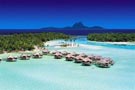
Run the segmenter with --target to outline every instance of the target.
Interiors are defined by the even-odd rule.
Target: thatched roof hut
[[[88,58],[83,58],[82,61],[82,65],[86,66],[90,66],[92,64],[92,60]]]
[[[22,54],[20,57],[21,60],[29,60],[30,59],[30,55]]]
[[[34,55],[33,53],[33,58],[36,58],[34,59],[38,58],[42,58],[42,54],[40,53],[35,53]]]
[[[66,57],[66,61],[73,61],[75,57],[76,56],[71,55],[73,54],[68,54]]]
[[[100,60],[96,62],[96,66],[103,68],[109,68],[111,66],[108,61],[101,59],[103,60]]]
[[[81,63],[83,59],[84,58],[80,56],[76,56],[78,57],[75,57],[75,63]]]
[[[78,55],[82,57],[84,58],[88,56],[84,53]]]
[[[7,58],[7,62],[16,62],[17,61],[17,57],[16,57],[9,55]]]
[[[41,52],[45,55],[46,55],[50,53],[51,52],[47,49],[45,49]]]
[[[58,53],[55,53],[54,58],[57,59],[62,59],[63,55],[59,52],[56,52]]]

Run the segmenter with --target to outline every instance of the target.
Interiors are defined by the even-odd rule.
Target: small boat
[[[63,55],[62,54],[58,52],[58,54],[57,52],[54,56],[55,59],[62,59],[63,57]]]
[[[111,66],[109,62],[105,60],[100,60],[96,62],[96,66],[103,68],[110,68],[110,66]]]
[[[88,58],[84,58],[82,61],[82,65],[85,66],[90,66],[92,64],[92,60]]]
[[[66,57],[66,61],[73,61],[75,57],[71,54],[68,54]]]
[[[35,53],[34,55],[33,53],[33,58],[37,59],[42,58],[42,54],[40,53]]]
[[[30,55],[28,55],[22,54],[20,57],[21,60],[29,60],[30,59]]]
[[[51,52],[50,51],[46,49],[42,51],[43,55],[47,55]]]
[[[77,63],[82,63],[83,58],[84,57],[78,56],[74,58],[76,64]]]
[[[17,61],[17,57],[9,56],[7,58],[7,62],[16,62]]]

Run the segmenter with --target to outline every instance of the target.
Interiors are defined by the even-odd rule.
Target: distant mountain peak
[[[46,27],[41,29],[45,29],[50,30],[56,29],[60,30],[58,29],[70,29],[68,30],[79,29],[90,30],[94,30],[99,29],[97,30],[103,29],[104,29],[104,28],[100,26],[95,26],[91,27],[85,26],[82,22],[79,22],[75,23],[71,26],[61,28],[55,27]]]
[[[78,22],[74,24],[73,24],[72,28],[89,28],[82,23],[83,22]]]

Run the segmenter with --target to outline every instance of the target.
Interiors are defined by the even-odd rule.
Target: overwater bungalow
[[[84,53],[78,55],[81,57],[86,58],[88,56]]]
[[[56,53],[57,52],[54,51],[50,52],[50,55],[55,55]]]
[[[35,53],[34,55],[33,53],[33,58],[38,59],[38,58],[42,58],[42,54],[40,53]]]
[[[72,52],[71,54],[76,57],[76,56],[80,55],[75,52]]]
[[[109,62],[103,59],[101,60],[100,60],[96,62],[96,66],[103,68],[110,68],[110,66],[111,66]]]
[[[46,55],[50,53],[50,51],[46,49],[45,49],[42,51],[43,55]]]
[[[31,58],[31,55],[27,55],[28,58]]]
[[[114,65],[114,61],[110,58],[103,58],[101,59],[106,60],[106,63],[107,61],[110,65]]]
[[[30,59],[30,55],[28,55],[22,54],[20,57],[21,60],[29,60]]]
[[[65,57],[66,59],[66,61],[73,61],[75,57],[76,56],[71,55],[73,54],[69,54]]]
[[[2,58],[0,58],[0,63],[2,60]]]
[[[77,63],[82,63],[83,58],[84,57],[78,56],[74,58],[76,64]]]
[[[18,59],[18,56],[14,56],[15,59]]]
[[[97,61],[101,60],[103,57],[101,56],[94,56],[92,60],[96,62]]]
[[[66,51],[64,51],[60,53],[63,53],[61,54],[65,56],[69,54],[71,54]]]
[[[16,62],[17,61],[17,57],[9,56],[7,58],[7,62]]]
[[[55,59],[62,59],[63,57],[63,55],[61,53],[57,52],[54,56]]]
[[[93,60],[95,57],[96,56],[92,54],[87,56],[88,58]]]
[[[82,61],[82,65],[85,66],[90,66],[92,64],[92,60],[87,57],[88,58],[83,58]]]
[[[55,55],[57,53],[61,53],[59,51],[55,50],[56,51],[51,51],[50,53],[51,55]]]

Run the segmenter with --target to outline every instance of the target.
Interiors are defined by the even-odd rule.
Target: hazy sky
[[[135,0],[0,0],[0,29],[16,29],[21,28],[19,29],[29,28],[33,29],[34,28],[40,28],[50,26],[54,26],[58,27],[69,26],[76,22],[80,21],[89,26],[98,25],[102,26],[106,28],[135,28]]]

